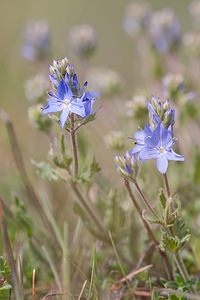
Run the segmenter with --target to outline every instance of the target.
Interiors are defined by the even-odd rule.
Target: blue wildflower
[[[24,43],[21,50],[21,53],[24,58],[28,60],[33,60],[39,58],[44,58],[47,54],[50,46],[50,42],[51,40],[49,27],[47,22],[43,20],[39,20],[35,21],[30,21],[25,28],[25,29],[23,33]]]
[[[153,14],[151,19],[149,23],[149,30],[151,41],[153,45],[159,52],[164,53],[165,53],[175,48],[180,44],[181,38],[181,27],[179,21],[173,11],[170,9],[165,8],[164,10],[158,11]]]
[[[142,145],[140,152],[137,151],[139,159],[141,160],[156,159],[157,163],[157,167],[159,171],[163,174],[165,174],[168,166],[168,160],[180,161],[184,161],[184,157],[174,152],[171,148],[175,142],[174,141],[173,136],[171,131],[166,129],[162,124],[163,123],[159,123],[159,124],[152,133],[152,135],[148,138],[144,138],[145,144]],[[141,136],[143,136],[143,132],[142,131]],[[133,153],[134,148],[131,153]]]
[[[86,117],[85,108],[83,101],[83,100],[85,96],[84,92],[81,98],[75,98],[73,93],[70,87],[65,80],[61,80],[61,81],[57,88],[57,95],[50,94],[51,98],[48,100],[48,104],[42,111],[43,114],[61,112],[60,118],[60,122],[62,129],[64,129],[66,121],[70,112],[78,115],[82,117]]]
[[[146,125],[144,129],[144,130],[137,131],[134,136],[134,138],[136,141],[135,143],[136,145],[130,152],[131,155],[138,155],[143,148],[144,147],[145,147],[147,139],[151,138],[152,134],[152,131],[148,125]]]

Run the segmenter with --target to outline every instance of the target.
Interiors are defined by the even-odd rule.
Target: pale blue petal
[[[69,109],[67,107],[63,107],[65,108],[63,109],[61,114],[60,117],[60,124],[62,128],[63,129],[64,129],[66,121],[68,117],[69,113]]]
[[[137,131],[134,136],[134,137],[137,141],[138,143],[143,144],[145,143],[146,134],[145,134],[144,130],[140,130],[142,131]]]
[[[166,152],[166,153],[168,160],[180,161],[184,161],[184,157],[176,153],[171,149],[170,150]]]
[[[165,154],[160,154],[159,157],[158,156],[156,163],[157,161],[157,167],[160,173],[165,174],[167,170],[168,166],[168,160]]]
[[[169,132],[161,123],[160,126],[160,146],[164,147],[165,148],[170,147],[173,143],[173,137],[170,130]]]
[[[58,86],[57,90],[57,94],[58,98],[62,100],[65,99],[71,99],[73,95],[71,90],[69,86],[64,79],[63,79]]]
[[[90,92],[85,92],[85,97],[89,99],[94,98],[96,98],[102,94],[98,93]]]
[[[63,109],[63,105],[62,104],[54,103],[56,104],[47,105],[42,111],[43,114],[51,113],[55,113],[61,111]]]
[[[158,158],[159,154],[159,153],[155,148],[148,146],[145,146],[141,148],[143,149],[139,152],[139,159],[141,160],[156,159]]]
[[[80,104],[76,102],[73,102],[71,103],[69,108],[70,112],[74,113],[82,117],[85,117],[86,113],[85,114],[85,109],[83,104],[80,105]]]
[[[145,145],[136,144],[136,145],[130,152],[131,155],[136,155],[141,151],[144,146]]]

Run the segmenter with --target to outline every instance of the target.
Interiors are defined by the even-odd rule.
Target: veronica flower
[[[162,124],[163,123],[159,123],[159,124],[156,128],[152,133],[152,135],[148,138],[145,137],[144,141],[146,142],[144,143],[140,149],[140,152],[136,151],[140,160],[156,159],[158,171],[165,175],[168,165],[168,160],[180,161],[184,161],[184,157],[174,152],[171,148],[175,142],[174,141],[173,137],[172,132],[166,129]],[[141,138],[144,134],[142,131],[141,136]],[[132,151],[132,154],[134,151],[135,147]]]
[[[131,155],[138,155],[143,148],[144,147],[145,147],[147,140],[147,139],[151,138],[152,134],[152,131],[148,125],[146,125],[144,129],[144,130],[137,131],[134,136],[134,138],[136,141],[135,143],[136,145],[130,152]]]
[[[61,112],[60,119],[60,123],[63,130],[69,114],[70,113],[74,113],[82,117],[86,117],[85,107],[83,103],[83,100],[85,96],[84,92],[81,98],[75,98],[73,93],[70,87],[65,80],[62,80],[58,86],[57,89],[57,95],[49,94],[52,97],[48,100],[48,104],[42,111],[43,114]]]

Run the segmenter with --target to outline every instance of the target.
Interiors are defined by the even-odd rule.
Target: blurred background
[[[199,187],[200,179],[199,129],[200,119],[199,110],[200,38],[194,39],[189,46],[184,37],[186,32],[195,32],[198,36],[200,27],[193,24],[194,16],[191,12],[191,0],[173,1],[148,1],[148,12],[159,12],[163,9],[170,9],[168,22],[168,13],[155,15],[156,21],[153,25],[154,15],[151,20],[152,31],[147,33],[148,28],[140,28],[136,33],[129,15],[128,0],[78,0],[73,1],[61,0],[10,1],[0,0],[0,38],[1,42],[0,59],[0,109],[7,113],[13,124],[28,174],[37,194],[44,192],[48,199],[48,203],[60,227],[67,220],[69,231],[69,243],[73,240],[74,232],[79,220],[76,213],[69,189],[62,182],[43,180],[38,176],[35,166],[31,161],[39,162],[45,160],[49,152],[49,139],[60,138],[61,130],[57,124],[54,125],[50,136],[32,125],[30,121],[34,118],[29,109],[35,100],[30,97],[30,86],[27,81],[40,73],[44,82],[40,107],[44,107],[48,98],[46,92],[49,88],[49,64],[66,56],[73,64],[82,84],[88,80],[88,90],[102,94],[95,103],[95,110],[102,106],[97,115],[97,119],[80,130],[78,134],[78,143],[80,150],[81,167],[94,156],[102,170],[97,176],[100,191],[105,189],[101,196],[108,205],[116,198],[123,213],[122,224],[126,226],[126,214],[131,218],[129,229],[133,237],[138,236],[138,247],[130,243],[130,256],[134,263],[138,260],[146,236],[140,236],[141,226],[132,210],[129,216],[129,204],[123,202],[124,194],[119,176],[115,170],[114,154],[122,154],[134,147],[133,141],[126,138],[133,136],[138,126],[144,126],[148,119],[147,102],[153,95],[164,99],[169,96],[173,108],[177,108],[175,134],[179,139],[176,150],[187,158],[184,164],[172,163],[169,169],[170,184],[174,190],[180,192],[185,209],[183,212],[196,237],[194,248],[200,250],[199,233],[197,229],[200,223]],[[13,200],[17,195],[21,199],[33,224],[40,224],[35,213],[31,209],[29,201],[22,191],[22,183],[13,158],[5,124],[0,121],[0,190],[4,200],[17,216],[19,205]],[[50,42],[46,56],[28,60],[22,52],[25,41],[25,28],[30,22],[39,20],[47,22]],[[40,259],[29,253],[29,247],[23,230],[18,231],[9,219],[11,239],[17,254],[25,252],[24,259],[27,263],[25,285],[27,289],[31,287],[32,267],[40,269]],[[73,43],[74,27],[83,24],[90,24],[95,32],[94,37],[95,45],[91,55],[80,55]],[[150,162],[143,167],[140,177],[141,185],[151,198],[155,198],[162,181],[155,167],[155,162]],[[89,272],[88,267],[94,239],[85,229],[81,229],[83,234],[77,245],[78,249],[74,260],[87,259],[79,266],[85,272]],[[171,21],[171,9],[177,35],[165,48],[163,42],[155,43],[156,24],[167,28]],[[47,267],[46,272],[41,271],[38,281],[45,284],[50,280],[54,282],[53,276]],[[188,258],[188,264],[192,269],[198,260],[198,272],[200,265],[200,258],[196,251],[196,261]],[[90,192],[92,201],[96,205],[97,183]],[[108,214],[101,213],[106,222],[111,223],[110,215],[115,213],[111,210]],[[79,277],[73,269],[75,276],[72,283],[72,290],[76,291],[76,281]],[[118,231],[119,224],[112,223],[114,230]],[[67,139],[66,145],[70,150],[70,141]],[[168,74],[179,76],[164,78]],[[196,16],[200,18],[200,6]],[[115,187],[121,191],[115,195]],[[59,255],[55,259],[55,265],[59,260]],[[169,28],[169,34],[175,29]],[[168,35],[163,28],[163,35]],[[191,253],[191,248],[187,251]]]

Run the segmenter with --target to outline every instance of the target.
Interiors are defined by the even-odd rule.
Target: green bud
[[[119,156],[115,155],[115,159],[117,170],[119,173],[123,178],[133,182],[136,183],[137,173],[138,175],[139,167],[138,162],[135,156],[129,154],[129,152],[127,152],[126,155],[123,156]]]

